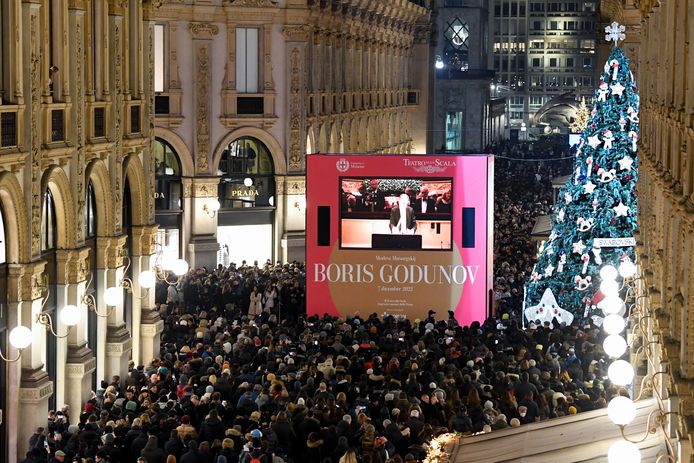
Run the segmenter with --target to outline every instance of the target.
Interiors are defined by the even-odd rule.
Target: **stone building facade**
[[[425,1],[199,0],[66,0],[0,0],[0,353],[10,361],[0,361],[0,461],[21,461],[35,427],[44,425],[48,412],[69,405],[74,418],[102,379],[125,378],[129,363],[145,364],[158,354],[163,324],[154,308],[154,292],[140,287],[139,274],[162,262],[169,250],[194,265],[216,264],[220,258],[218,231],[223,227],[248,226],[248,234],[227,235],[248,244],[263,240],[272,260],[304,258],[305,154],[314,152],[361,153],[425,152],[426,101],[418,89],[427,87],[420,62],[428,62],[427,10]],[[10,332],[21,325],[29,330],[30,345],[18,352],[10,343]],[[70,329],[61,315],[67,305],[75,305],[80,321]],[[105,294],[114,286],[121,300],[106,305]]]
[[[157,354],[162,325],[153,309],[153,293],[138,299],[129,293],[120,304],[106,308],[103,296],[106,287],[117,286],[123,276],[137,277],[140,269],[149,268],[154,249],[155,235],[153,132],[150,122],[153,111],[151,36],[154,24],[152,14],[158,3],[149,0],[33,1],[4,0],[0,2],[2,65],[0,116],[0,351],[12,361],[20,354],[8,343],[8,333],[20,324],[30,330],[32,342],[15,362],[0,361],[0,407],[2,411],[0,461],[14,462],[26,452],[29,437],[38,425],[45,426],[47,411],[69,405],[74,417],[95,388],[97,379],[126,375],[129,360],[140,362]],[[69,331],[59,315],[66,305],[78,305],[80,322]],[[85,294],[92,295],[96,304],[87,309]],[[137,296],[141,291],[135,277],[134,290]]]
[[[173,152],[156,176],[163,207],[157,209],[160,242],[176,257],[184,257],[195,266],[251,260],[303,260],[305,249],[305,157],[311,153],[425,153],[426,101],[420,90],[426,87],[427,36],[418,32],[426,29],[429,12],[422,3],[403,0],[373,2],[298,0],[197,0],[167,2],[157,11],[156,23],[163,46],[154,46],[163,56],[155,59],[156,103],[155,134],[160,153]],[[172,201],[165,198],[172,190],[179,195]],[[219,211],[209,212],[218,202]]]
[[[694,116],[694,47],[688,46],[694,31],[694,4],[679,0],[638,0],[634,2],[612,0],[603,4],[602,24],[617,20],[627,25],[627,39],[624,45],[638,81],[640,100],[639,180],[638,184],[639,216],[639,232],[636,236],[640,273],[636,303],[639,307],[639,320],[647,329],[648,337],[632,340],[632,359],[640,368],[638,373],[651,375],[652,380],[645,386],[656,389],[663,397],[670,399],[670,435],[679,461],[688,462],[694,458],[692,440],[694,409],[694,277],[690,265],[694,257]],[[647,362],[646,349],[652,361]]]

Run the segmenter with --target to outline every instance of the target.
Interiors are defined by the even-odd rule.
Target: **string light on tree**
[[[576,114],[573,121],[570,125],[569,128],[572,133],[581,133],[585,128],[589,119],[590,112],[586,105],[585,98],[586,97],[582,97],[579,105],[577,109]]]
[[[634,247],[625,238],[633,238],[637,223],[635,186],[638,179],[638,159],[637,155],[639,126],[639,99],[627,57],[616,43],[624,37],[624,28],[615,22],[607,28],[608,40],[616,42],[604,65],[599,85],[595,91],[589,119],[581,137],[572,168],[573,174],[558,196],[565,199],[552,217],[552,227],[554,256],[543,250],[539,253],[536,271],[541,275],[536,279],[527,282],[525,303],[526,307],[536,306],[547,288],[555,295],[559,306],[575,315],[602,318],[602,307],[583,301],[587,297],[591,302],[600,291],[600,284],[606,289],[601,296],[613,301],[606,311],[622,312],[624,303],[614,303],[619,294],[620,285],[615,281],[607,282],[597,276],[601,266],[608,264],[616,269],[625,259],[634,262]],[[604,245],[596,239],[615,240],[619,245]],[[566,257],[559,272],[557,255]],[[550,265],[556,269],[549,276],[545,271]]]

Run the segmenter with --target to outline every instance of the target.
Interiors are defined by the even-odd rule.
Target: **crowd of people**
[[[46,428],[36,430],[26,462],[49,461],[167,463],[250,463],[265,462],[370,463],[420,461],[426,456],[426,443],[437,434],[452,431],[468,434],[491,431],[602,407],[619,391],[606,380],[606,358],[601,347],[601,330],[587,322],[566,327],[531,324],[527,331],[506,314],[463,328],[450,316],[437,319],[434,312],[424,321],[372,316],[340,318],[316,316],[278,323],[276,314],[265,312],[256,317],[229,304],[225,307],[201,302],[186,310],[182,304],[170,304],[160,311],[165,323],[160,356],[149,365],[132,365],[127,378],[115,377],[101,385],[81,411],[63,410],[51,415]]]
[[[602,332],[588,320],[575,320],[572,325],[530,323],[526,330],[519,323],[523,283],[533,264],[535,249],[529,237],[535,218],[550,211],[552,176],[562,175],[561,164],[553,161],[560,151],[556,146],[523,144],[497,147],[497,154],[516,159],[545,159],[546,163],[496,159],[495,295],[497,306],[496,316],[461,328],[450,313],[430,315],[422,320],[356,314],[345,318],[305,316],[305,269],[303,263],[272,263],[193,269],[177,285],[161,284],[155,294],[164,325],[160,355],[148,365],[130,365],[128,377],[103,381],[82,410],[63,409],[49,414],[48,423],[32,436],[25,462],[224,463],[394,463],[423,461],[427,442],[440,433],[457,432],[468,436],[603,407],[621,391],[606,379],[607,357],[601,348]]]
[[[555,177],[570,174],[571,162],[567,162],[566,158],[572,156],[564,138],[556,143],[549,140],[530,143],[505,143],[491,148],[497,156],[495,160],[494,237],[495,241],[494,252],[495,278],[494,283],[495,309],[520,320],[524,293],[525,277],[531,274],[537,255],[536,243],[530,237],[536,221],[539,217],[550,213],[552,205],[552,181]]]
[[[248,309],[250,315],[255,316],[265,313],[277,314],[282,318],[293,320],[300,314],[305,312],[305,265],[299,262],[285,263],[278,262],[274,265],[269,260],[261,267],[256,260],[251,266],[244,260],[239,266],[232,262],[227,268],[220,264],[212,272],[204,267],[190,271],[177,284],[172,285],[165,281],[157,282],[155,299],[157,303],[179,308],[188,311],[214,306]]]

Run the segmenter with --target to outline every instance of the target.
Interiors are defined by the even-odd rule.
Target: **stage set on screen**
[[[492,238],[493,158],[486,156],[366,156],[310,155],[307,161],[307,311],[309,315],[326,313],[337,315],[379,313],[405,316],[412,319],[425,317],[430,309],[436,311],[439,317],[446,317],[447,310],[453,310],[458,321],[465,324],[486,318],[492,274]]]

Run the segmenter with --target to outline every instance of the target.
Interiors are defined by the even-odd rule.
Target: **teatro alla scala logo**
[[[340,158],[336,163],[336,167],[338,171],[343,173],[349,170],[350,164],[348,160],[343,158]]]

